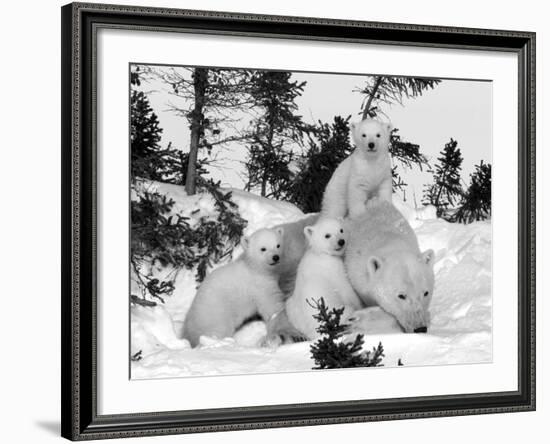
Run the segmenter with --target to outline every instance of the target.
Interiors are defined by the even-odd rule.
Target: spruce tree
[[[163,130],[160,126],[158,117],[152,108],[146,93],[140,90],[142,83],[143,72],[138,65],[132,67],[130,74],[131,93],[130,100],[130,116],[131,130],[130,134],[131,156],[131,178],[133,183],[137,178],[161,181],[167,181],[176,174],[179,168],[177,161],[178,151],[172,148],[170,143],[166,149],[161,148],[160,142]]]
[[[382,366],[381,362],[384,355],[384,351],[381,343],[371,351],[362,351],[364,343],[364,335],[358,334],[352,342],[344,341],[344,337],[348,332],[349,325],[340,323],[345,308],[333,308],[329,310],[325,303],[324,298],[318,300],[313,302],[313,306],[317,309],[317,314],[313,317],[319,322],[319,326],[316,330],[322,336],[310,348],[312,356],[316,365],[315,369],[326,369],[360,367],[369,367]]]
[[[404,141],[399,134],[399,130],[394,128],[391,135],[389,151],[394,161],[394,165],[392,169],[393,192],[402,191],[404,195],[407,184],[402,178],[398,171],[397,161],[403,169],[411,169],[416,166],[422,171],[424,167],[429,168],[428,160],[424,155],[420,153],[420,149],[419,145],[408,141]]]
[[[250,93],[255,106],[256,116],[251,123],[250,136],[246,166],[247,181],[246,186],[247,191],[258,187],[259,195],[276,199],[284,198],[292,175],[289,165],[293,159],[293,149],[301,146],[304,133],[309,131],[308,126],[296,112],[298,108],[296,100],[304,90],[305,82],[292,81],[292,73],[283,71],[255,71],[250,80],[251,86]]]
[[[176,101],[167,104],[170,110],[182,118],[182,125],[186,125],[190,130],[187,163],[187,169],[185,173],[185,190],[190,195],[195,194],[201,177],[201,153],[203,158],[210,156],[215,147],[222,147],[232,142],[240,142],[247,136],[234,131],[234,123],[238,113],[248,109],[253,105],[250,93],[252,71],[235,69],[195,67],[184,67],[162,68],[143,67],[149,75],[158,79],[166,85]]]
[[[170,148],[166,149],[162,149],[160,145],[162,130],[159,125],[159,121],[157,116],[152,109],[145,93],[134,89],[131,93],[130,103],[131,107],[131,132],[130,136],[131,148],[131,176],[133,180],[140,178],[161,181],[171,174],[172,170],[172,163],[175,158],[176,151]]]
[[[340,116],[335,116],[334,121],[330,124],[319,121],[312,131],[309,141],[309,146],[306,151],[298,160],[299,170],[295,176],[288,190],[288,199],[306,213],[320,212],[324,190],[338,165],[352,152],[352,146],[350,142],[350,132],[349,121],[351,116],[344,118]]]
[[[470,176],[470,184],[459,206],[453,216],[453,221],[464,223],[469,223],[488,219],[491,215],[491,165],[481,161],[480,164],[475,166],[475,171]]]
[[[452,218],[451,211],[454,206],[462,199],[463,193],[460,174],[463,160],[457,141],[451,138],[444,148],[441,152],[434,170],[430,171],[434,173],[434,183],[425,187],[423,202],[426,205],[432,205],[436,208],[437,216],[450,220]]]

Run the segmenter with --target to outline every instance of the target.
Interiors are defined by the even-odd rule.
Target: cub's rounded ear
[[[375,256],[370,256],[367,262],[367,269],[370,274],[373,274],[377,272],[381,267],[382,263],[381,259]]]
[[[279,227],[275,229],[276,233],[280,236],[283,236],[284,234],[284,229],[283,227]]]
[[[356,125],[358,125],[354,122],[351,122],[350,125],[350,130],[353,131],[356,129]]]
[[[248,236],[243,236],[240,243],[243,249],[246,250],[248,249],[250,241]]]
[[[433,265],[433,263],[435,256],[433,249],[429,249],[421,253],[422,260],[427,264],[429,265]]]
[[[304,229],[304,234],[307,239],[310,239],[313,234],[314,228],[313,230],[313,226],[306,226]]]
[[[386,124],[386,129],[389,135],[390,134],[391,134],[394,128],[393,127],[392,123],[390,122]]]

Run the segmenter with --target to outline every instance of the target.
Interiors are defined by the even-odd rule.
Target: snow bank
[[[491,237],[491,222],[477,222],[469,225],[451,224],[435,217],[435,211],[431,206],[416,210],[394,197],[396,206],[407,219],[417,234],[421,249],[431,248],[436,252],[435,273],[435,287],[431,308],[432,320],[428,334],[405,334],[386,329],[384,334],[366,332],[366,347],[370,348],[382,342],[385,350],[384,366],[396,366],[399,359],[406,365],[434,365],[490,362],[492,358]],[[177,273],[174,294],[166,299],[165,305],[154,307],[132,307],[131,350],[133,355],[141,350],[141,360],[131,362],[132,378],[142,379],[168,377],[278,372],[311,370],[313,364],[309,351],[311,343],[292,344],[274,348],[259,347],[266,330],[263,322],[250,323],[233,337],[220,340],[205,338],[198,348],[190,349],[187,341],[177,338],[187,311],[196,292],[196,284],[193,272],[183,270]],[[241,215],[249,222],[245,234],[249,234],[260,228],[300,219],[305,215],[292,204],[270,200],[239,190],[231,190]],[[156,183],[146,183],[147,189],[166,194],[176,202],[173,211],[183,215],[212,214],[214,210],[212,199],[207,195],[187,196],[182,187]],[[174,270],[154,269],[151,273],[162,277]]]

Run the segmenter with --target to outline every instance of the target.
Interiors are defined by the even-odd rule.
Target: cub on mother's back
[[[357,123],[351,123],[351,135],[356,147],[353,153],[340,164],[333,174],[327,186],[323,197],[322,208],[322,215],[333,218],[346,217],[355,218],[364,213],[367,201],[374,197],[391,202],[392,196],[392,173],[389,146],[391,135],[391,125],[372,119],[367,119]]]
[[[219,338],[231,337],[246,320],[256,315],[260,315],[267,325],[268,342],[280,337],[287,338],[301,337],[299,333],[288,324],[284,310],[284,296],[279,287],[279,274],[277,269],[281,261],[283,234],[283,228],[261,229],[242,240],[243,254],[236,260],[215,270],[208,275],[200,287],[187,314],[184,325],[184,337],[189,340],[192,346],[197,346],[201,335]]]

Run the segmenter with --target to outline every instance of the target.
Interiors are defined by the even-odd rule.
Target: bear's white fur
[[[420,251],[415,233],[399,211],[389,202],[374,199],[368,202],[365,214],[359,218],[348,220],[347,227],[350,233],[349,242],[345,257],[346,269],[351,283],[364,304],[368,306],[376,305],[395,317],[405,332],[424,331],[429,325],[429,310],[434,284],[434,275],[433,270],[434,250]]]
[[[194,346],[198,345],[201,335],[219,338],[231,337],[246,320],[258,314],[266,322],[268,343],[281,337],[282,339],[300,337],[299,333],[291,327],[284,312],[284,296],[278,285],[279,275],[278,268],[283,250],[283,229],[262,229],[242,239],[243,254],[236,260],[215,270],[205,278],[198,291],[186,316],[183,335]]]
[[[367,119],[357,123],[351,123],[351,132],[355,147],[353,153],[340,164],[333,174],[323,194],[322,211],[322,216],[335,218],[348,216],[352,219],[364,214],[367,201],[373,197],[392,202],[392,172],[389,148],[391,133],[391,125],[372,119]]]
[[[318,311],[312,305],[322,297],[329,308],[344,307],[344,316],[348,316],[361,307],[361,303],[347,278],[342,257],[346,247],[346,235],[342,221],[328,218],[320,218],[314,226],[305,226],[304,233],[309,246],[299,264],[297,272],[295,289],[292,295],[286,302],[286,312],[291,323],[310,340],[318,336],[316,330],[318,323],[313,317]]]
[[[365,335],[378,334],[387,334],[402,333],[403,330],[396,318],[377,306],[371,306],[356,311],[349,317],[343,320],[345,323],[350,325],[349,330],[354,335],[360,333]]]

